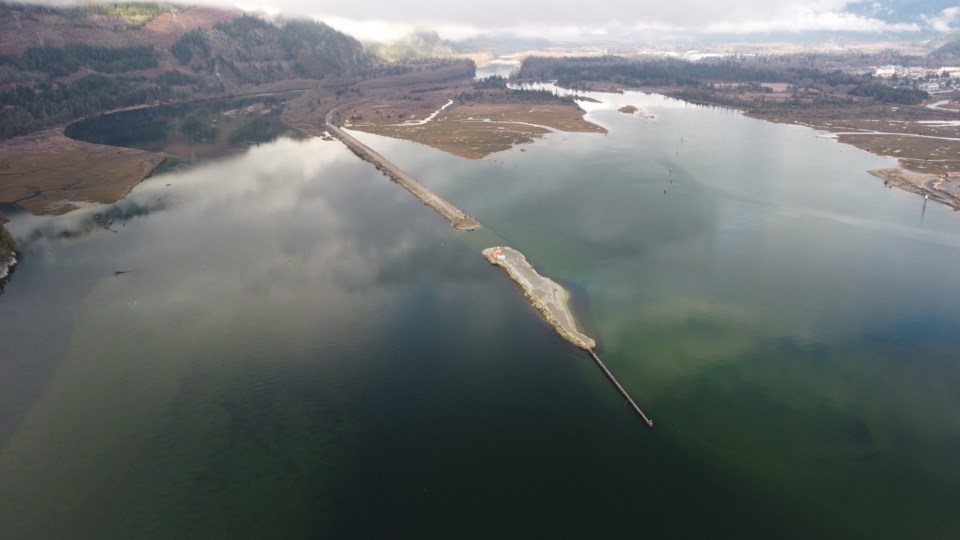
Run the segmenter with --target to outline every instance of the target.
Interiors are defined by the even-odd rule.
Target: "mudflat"
[[[76,202],[112,203],[120,200],[136,185],[149,175],[166,159],[164,155],[147,151],[88,143],[68,138],[63,133],[63,127],[57,127],[0,142],[0,202],[15,203],[34,214],[63,214],[77,208]]]
[[[536,139],[554,131],[569,132],[606,133],[606,129],[583,119],[585,111],[575,104],[543,103],[497,103],[470,102],[466,103],[454,103],[441,111],[429,121],[387,119],[360,105],[349,114],[358,119],[351,124],[351,129],[417,142],[466,158],[477,159],[508,149],[516,145],[532,143]]]

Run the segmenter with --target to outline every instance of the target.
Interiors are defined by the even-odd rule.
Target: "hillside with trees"
[[[360,42],[321,23],[304,20],[284,20],[272,21],[231,11],[160,4],[121,4],[59,8],[0,4],[0,90],[0,138],[13,137],[115,108],[268,91],[282,83],[289,87],[307,88],[322,77],[355,74],[368,63]],[[115,38],[96,45],[98,36],[111,27]],[[191,29],[171,21],[200,23]]]
[[[939,59],[960,59],[960,39],[955,39],[942,45],[931,52],[930,56]]]

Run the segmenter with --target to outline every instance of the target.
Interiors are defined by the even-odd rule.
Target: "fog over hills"
[[[534,0],[519,2],[508,0],[446,3],[441,6],[426,0],[410,0],[400,3],[381,0],[360,0],[336,3],[305,0],[210,0],[207,4],[287,16],[303,16],[321,20],[362,40],[390,41],[418,30],[436,30],[443,39],[458,40],[486,34],[510,33],[521,36],[559,40],[663,38],[668,37],[680,40],[703,39],[738,39],[803,40],[834,34],[851,39],[926,39],[957,28],[960,23],[960,6],[952,0],[780,0],[721,0],[710,2],[695,0],[656,1],[598,0],[585,4],[581,2]],[[63,0],[40,0],[45,5],[67,5]]]

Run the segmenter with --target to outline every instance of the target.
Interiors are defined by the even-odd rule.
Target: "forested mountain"
[[[367,45],[367,49],[375,56],[386,61],[406,60],[423,58],[446,57],[454,56],[457,52],[450,42],[441,39],[436,31],[418,31],[396,41],[379,43],[375,42]]]
[[[952,39],[931,52],[931,57],[939,59],[960,59],[960,39],[956,39],[959,36],[953,35]]]
[[[360,42],[321,23],[303,20],[270,21],[233,11],[159,4],[117,4],[56,9],[0,3],[0,138],[10,137],[113,108],[167,101],[179,101],[251,91],[263,85],[295,80],[306,81],[358,71],[365,60]]]

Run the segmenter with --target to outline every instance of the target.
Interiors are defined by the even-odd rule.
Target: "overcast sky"
[[[435,0],[287,0],[242,0],[242,7],[317,17],[365,39],[381,37],[415,27],[437,29],[444,37],[455,38],[483,31],[509,30],[523,34],[550,37],[577,34],[601,34],[615,30],[632,29],[690,33],[723,33],[792,32],[810,30],[848,31],[874,33],[882,31],[905,32],[934,27],[942,30],[956,24],[960,16],[960,8],[955,7],[946,11],[932,10],[929,17],[891,24],[888,10],[898,5],[928,6],[944,4],[931,0],[881,0],[869,3],[840,0],[475,0],[439,2]],[[847,10],[850,4],[867,4],[866,14],[856,15]]]
[[[941,31],[955,27],[960,20],[960,7],[940,9],[953,3],[940,0],[872,0],[853,2],[844,0],[468,0],[200,0],[196,3],[236,6],[246,10],[288,15],[306,16],[322,20],[361,39],[393,39],[414,29],[436,29],[443,37],[456,39],[484,32],[509,31],[529,36],[558,37],[578,35],[602,35],[607,32],[631,29],[677,33],[729,33],[733,34],[830,30],[875,33],[882,31],[905,32],[934,28]],[[887,22],[891,9],[905,6],[915,10],[928,6],[929,15],[895,23]],[[860,16],[848,10],[851,4],[860,4]],[[49,3],[71,0],[40,0]]]

